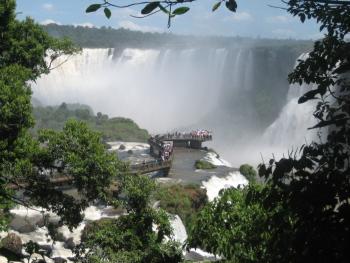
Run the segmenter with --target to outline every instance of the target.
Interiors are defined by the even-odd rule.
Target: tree
[[[305,103],[311,100],[318,100],[314,115],[318,122],[313,128],[326,135],[326,139],[301,146],[299,157],[294,153],[289,156],[280,160],[270,160],[269,164],[260,166],[259,174],[268,180],[271,190],[263,201],[267,210],[272,212],[278,202],[284,209],[273,217],[269,223],[273,241],[269,244],[268,249],[274,252],[274,261],[287,262],[345,262],[349,259],[350,229],[350,177],[350,171],[349,167],[350,153],[349,143],[350,137],[350,99],[349,94],[350,88],[348,75],[350,68],[350,44],[345,38],[350,31],[350,1],[294,1],[288,1],[288,11],[295,16],[299,16],[302,23],[306,19],[316,19],[320,24],[320,30],[326,30],[325,36],[322,40],[315,42],[314,47],[305,61],[301,61],[289,77],[290,83],[315,83],[314,88],[306,93],[299,99],[299,103]],[[283,228],[285,231],[276,231]]]
[[[58,40],[51,37],[37,24],[29,18],[23,21],[15,20],[15,0],[5,0],[0,3],[0,146],[0,200],[1,216],[0,225],[2,229],[6,227],[8,211],[14,203],[31,207],[37,205],[52,210],[61,216],[61,222],[73,227],[77,225],[82,219],[82,210],[87,206],[89,201],[99,198],[106,198],[108,193],[106,188],[121,166],[114,155],[106,152],[98,133],[90,131],[85,124],[73,121],[67,123],[62,132],[45,131],[41,133],[39,140],[32,137],[28,131],[34,124],[32,114],[30,81],[36,80],[40,75],[48,73],[52,68],[52,62],[62,54],[69,55],[80,51],[67,40]],[[84,198],[77,200],[55,188],[50,181],[57,172],[68,176]],[[25,197],[19,198],[15,193],[14,188],[23,189]]]
[[[116,205],[120,204],[126,209],[127,214],[121,216],[117,219],[107,220],[92,223],[84,232],[82,244],[77,251],[77,260],[80,262],[116,262],[144,263],[148,262],[161,263],[174,263],[182,261],[182,252],[178,243],[171,240],[172,230],[169,221],[169,217],[163,209],[156,210],[150,206],[150,201],[152,194],[155,189],[155,183],[147,177],[139,175],[123,175],[119,178],[118,193],[120,202],[116,202]]]
[[[251,165],[247,164],[244,164],[240,166],[239,170],[242,175],[246,177],[249,182],[252,183],[256,182],[257,173],[253,167]]]
[[[266,191],[265,186],[252,184],[243,189],[237,189],[233,188],[222,190],[214,201],[207,204],[201,212],[197,215],[189,233],[189,237],[187,243],[187,248],[201,248],[216,255],[224,256],[227,261],[234,262],[268,262],[268,255],[266,249],[266,243],[270,240],[271,236],[267,227],[267,220],[270,214],[266,212],[260,199]]]
[[[349,168],[350,152],[350,94],[349,72],[350,68],[350,44],[346,38],[350,32],[350,1],[326,0],[291,0],[282,2],[287,6],[282,8],[303,22],[308,19],[315,19],[320,25],[320,31],[326,30],[324,39],[315,42],[314,48],[289,76],[289,82],[315,84],[313,89],[307,92],[299,99],[299,103],[305,103],[311,100],[318,100],[314,115],[318,122],[312,129],[317,129],[327,137],[308,144],[302,145],[299,152],[290,153],[288,157],[277,160],[273,159],[267,164],[260,165],[259,174],[267,180],[263,190],[250,187],[242,193],[230,192],[236,203],[223,209],[219,209],[229,195],[222,194],[221,199],[207,208],[199,218],[198,224],[204,224],[204,228],[197,227],[189,241],[190,245],[203,247],[215,253],[220,253],[229,259],[248,261],[273,262],[347,262],[349,258],[350,230],[350,172]],[[247,213],[255,216],[255,210],[251,212],[250,196],[256,196],[258,206],[270,217],[262,219],[263,229],[255,229],[257,233],[246,227],[253,227],[257,222],[246,220]],[[141,12],[147,16],[163,10],[162,1],[155,2],[138,2],[130,5],[145,5]],[[253,247],[254,241],[249,239],[249,233],[256,237],[264,234],[268,229],[270,238],[261,240],[263,248]],[[96,4],[88,8],[87,12],[93,12],[102,7],[114,6],[120,8],[125,7],[114,5],[105,0],[103,4]],[[170,2],[170,8],[174,5],[188,3],[193,1]],[[221,217],[228,220],[217,224],[215,220]],[[174,14],[169,10],[165,10],[170,19]],[[263,250],[266,256],[261,258],[257,256]],[[241,231],[239,238],[235,235],[237,229]],[[221,4],[217,3],[213,8],[214,11]],[[234,209],[229,214],[225,211],[230,208]],[[216,231],[221,234],[217,236],[212,236]],[[232,245],[239,249],[230,250]],[[235,215],[234,219],[229,217],[230,214]],[[234,231],[230,233],[227,228]],[[236,225],[236,220],[241,223]]]

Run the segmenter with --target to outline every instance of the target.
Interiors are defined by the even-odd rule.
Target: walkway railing
[[[172,159],[164,161],[159,161],[159,160],[143,163],[136,164],[130,165],[130,168],[131,172],[136,174],[139,173],[141,174],[150,172],[162,170],[166,169],[170,169],[170,168],[172,164]]]

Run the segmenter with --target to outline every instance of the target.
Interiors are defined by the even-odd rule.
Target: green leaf
[[[312,99],[315,99],[315,96],[319,93],[321,92],[317,89],[315,90],[311,90],[307,92],[298,99],[298,104],[301,104]]]
[[[180,7],[178,8],[173,11],[173,15],[180,15],[184,14],[189,11],[190,8],[188,7]]]
[[[146,15],[150,13],[156,9],[159,5],[159,3],[157,0],[156,2],[152,2],[147,4],[141,11],[141,14]]]
[[[298,16],[300,16],[300,19],[303,24],[305,20],[306,18],[306,17],[304,13],[302,13]]]
[[[100,7],[101,9],[101,4],[94,4],[90,5],[86,10],[86,13],[89,13],[97,11]]]
[[[212,8],[212,10],[213,12],[217,10],[220,6],[221,5],[221,1],[219,2],[218,2],[215,4],[214,5]]]
[[[235,0],[229,0],[225,3],[226,5],[226,6],[230,11],[235,12],[236,12],[237,6],[237,4]]]
[[[111,12],[109,8],[104,8],[104,12],[106,17],[109,19],[111,16]]]

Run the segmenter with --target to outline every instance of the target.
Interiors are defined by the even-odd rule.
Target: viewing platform
[[[168,174],[172,164],[172,159],[168,159],[170,160],[160,162],[157,160],[143,163],[135,164],[129,166],[130,170],[129,169],[128,173],[134,175],[141,174],[145,174],[155,172],[162,171],[166,174]],[[60,187],[68,185],[72,183],[74,179],[72,176],[68,176],[60,174],[58,174],[50,178],[44,178],[42,179],[48,180],[51,185],[55,187]],[[29,186],[29,184],[25,182],[25,180],[16,183],[12,183],[7,186],[9,189],[16,190],[21,188],[25,188]]]
[[[163,161],[161,162],[157,160],[155,161],[143,163],[138,164],[130,165],[130,173],[135,174],[145,174],[153,172],[162,171],[166,174],[168,174],[172,164],[172,159],[168,159],[170,160]]]
[[[173,157],[173,150],[177,147],[197,149],[202,149],[202,142],[211,141],[213,136],[210,132],[203,130],[198,130],[188,133],[170,133],[162,135],[151,136],[148,141],[150,145],[150,154],[156,159],[151,161],[144,161],[140,163],[130,165],[128,173],[131,174],[145,174],[159,171],[163,171],[166,176],[172,167]],[[58,174],[49,178],[42,178],[49,181],[54,187],[68,185],[73,182],[74,178],[63,174]],[[14,190],[27,187],[30,185],[24,181],[14,182],[9,184],[8,187]]]
[[[178,132],[174,133],[170,133],[161,135],[157,135],[153,137],[151,137],[148,141],[150,145],[156,147],[154,148],[159,148],[163,142],[171,142],[173,143],[173,147],[181,147],[186,148],[201,149],[202,147],[202,143],[207,141],[211,141],[212,140],[212,136],[211,132],[203,130],[204,131],[193,131],[189,133],[180,133]]]

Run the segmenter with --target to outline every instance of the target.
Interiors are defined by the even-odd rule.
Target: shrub
[[[204,160],[197,160],[195,163],[196,170],[197,169],[215,169],[216,167],[216,166],[209,162]]]
[[[202,208],[208,201],[205,189],[201,189],[199,185],[176,185],[164,186],[160,187],[155,195],[155,199],[160,201],[159,206],[169,213],[179,215],[179,216],[188,230],[194,217]]]
[[[255,169],[251,165],[247,164],[244,164],[240,166],[239,170],[242,175],[246,177],[246,178],[249,182],[250,183],[256,182],[257,173]]]

